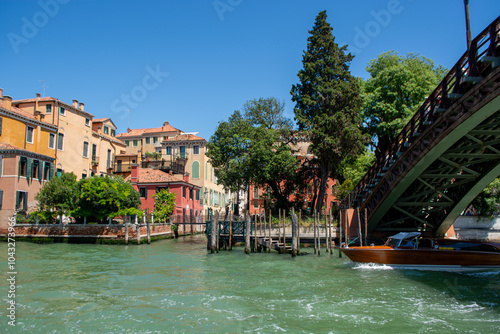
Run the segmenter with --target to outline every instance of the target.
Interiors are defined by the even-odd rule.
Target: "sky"
[[[126,132],[127,128],[145,128],[160,127],[167,121],[176,128],[186,132],[196,132],[208,141],[220,122],[225,121],[236,110],[241,110],[246,101],[260,98],[274,97],[285,103],[285,115],[293,120],[293,105],[290,93],[292,85],[298,83],[297,73],[302,67],[302,56],[307,47],[307,38],[319,11],[326,10],[335,40],[340,45],[348,45],[348,49],[355,57],[349,67],[353,75],[367,79],[366,66],[382,52],[394,50],[402,55],[413,52],[434,60],[436,64],[451,68],[465,51],[466,43],[464,2],[460,0],[166,0],[159,1],[149,0],[0,0],[0,46],[0,88],[15,100],[35,97],[36,93],[56,98],[71,105],[73,98],[85,104],[85,109],[97,118],[110,117],[118,128],[117,133]],[[471,0],[469,5],[472,39],[488,26],[500,13],[500,0]]]

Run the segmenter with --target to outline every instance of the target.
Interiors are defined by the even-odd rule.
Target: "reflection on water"
[[[311,333],[330,332],[334,333],[357,332],[371,333],[394,332],[422,333],[429,332],[461,333],[465,332],[494,333],[500,331],[500,272],[464,273],[430,272],[414,270],[393,270],[386,266],[354,265],[346,257],[339,259],[337,254],[308,255],[295,258],[274,253],[245,255],[240,247],[230,252],[207,254],[205,236],[155,242],[150,245],[109,246],[105,245],[52,244],[44,245],[17,243],[18,271],[18,307],[16,331],[65,333],[70,332],[95,333],[99,332],[118,333],[136,332],[271,333],[278,332]],[[6,263],[6,243],[0,255],[1,263]]]

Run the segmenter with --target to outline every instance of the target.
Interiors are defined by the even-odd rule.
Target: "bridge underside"
[[[396,194],[402,193],[393,202],[386,201],[380,206],[378,214],[373,215],[370,221],[375,231],[409,231],[424,230],[431,231],[437,234],[444,234],[460,214],[481,191],[500,174],[500,98],[496,98],[489,107],[497,110],[492,115],[466,132],[467,124],[457,128],[441,143],[436,146],[421,163],[415,165],[412,170],[407,173],[406,180],[402,180],[392,191]],[[458,140],[454,142],[456,136],[461,136]]]

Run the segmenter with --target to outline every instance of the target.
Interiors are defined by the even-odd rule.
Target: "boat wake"
[[[352,268],[354,269],[369,270],[393,270],[394,268],[390,266],[384,264],[372,263],[354,263]]]

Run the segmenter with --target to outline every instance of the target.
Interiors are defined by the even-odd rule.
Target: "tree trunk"
[[[321,212],[322,206],[324,202],[326,191],[329,175],[330,173],[329,164],[322,164],[324,163],[320,164],[320,177],[321,175],[320,185],[318,193],[318,197],[316,205],[317,212]]]

